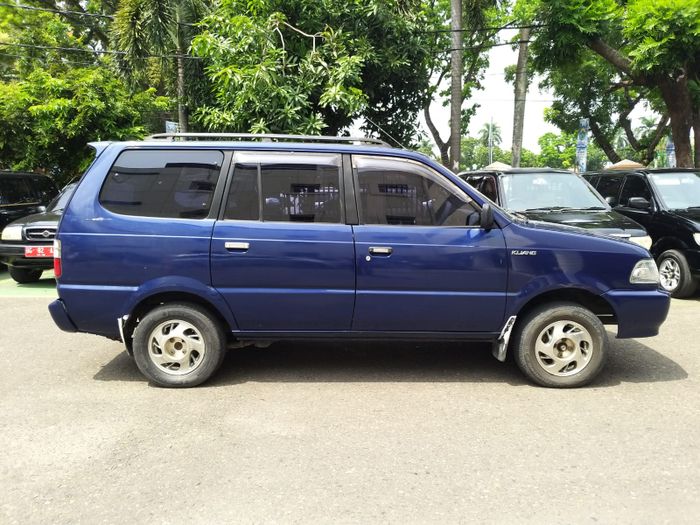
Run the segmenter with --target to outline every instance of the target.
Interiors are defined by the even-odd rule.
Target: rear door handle
[[[388,256],[392,254],[393,250],[391,247],[377,246],[371,246],[373,247],[369,247],[369,253],[373,255],[375,255]]]
[[[247,242],[240,242],[226,241],[224,246],[226,250],[231,251],[247,251],[251,245]]]

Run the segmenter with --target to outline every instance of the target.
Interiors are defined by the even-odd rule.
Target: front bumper
[[[667,317],[670,305],[670,294],[660,290],[613,290],[606,293],[601,296],[612,305],[617,319],[618,329],[617,338],[640,338],[658,335],[659,329]]]
[[[25,247],[51,247],[53,244],[12,244],[0,243],[0,262],[12,266],[24,268],[41,269],[45,270],[53,268],[53,257],[25,257]]]

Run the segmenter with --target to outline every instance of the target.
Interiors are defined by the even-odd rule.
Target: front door
[[[223,215],[214,228],[211,249],[212,284],[220,291],[229,305],[241,330],[262,332],[325,331],[349,330],[352,317],[355,287],[354,248],[351,226],[344,224],[343,187],[341,177],[341,155],[321,153],[257,153],[237,152],[234,159],[234,170]]]
[[[479,226],[479,209],[469,196],[438,173],[420,163],[373,156],[353,156],[353,171],[361,224],[354,226],[357,273],[357,295],[352,328],[358,331],[440,332],[497,332],[502,326],[506,299],[507,261],[503,234],[497,226],[487,232]]]

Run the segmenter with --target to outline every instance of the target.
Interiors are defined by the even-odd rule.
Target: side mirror
[[[605,201],[612,207],[616,206],[617,204],[617,203],[616,199],[612,196],[607,196],[606,198],[605,196]]]
[[[46,206],[40,205],[42,206],[37,206],[36,211],[38,213],[42,213],[46,211]]]
[[[645,198],[641,197],[630,197],[628,200],[627,206],[631,208],[643,210],[649,210],[651,206],[649,201]]]
[[[480,215],[480,226],[487,231],[489,231],[493,228],[494,224],[494,217],[493,210],[489,203],[485,203],[482,207]]]

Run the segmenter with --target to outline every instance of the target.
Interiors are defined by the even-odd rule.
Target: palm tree
[[[496,124],[486,122],[479,131],[478,134],[479,141],[486,147],[488,147],[490,142],[492,146],[499,146],[502,142],[501,131],[501,127]],[[489,135],[491,139],[489,142]]]
[[[210,0],[122,0],[116,13],[113,31],[118,49],[125,51],[120,64],[123,70],[132,81],[136,81],[144,75],[147,60],[160,59],[161,70],[165,76],[169,75],[168,66],[174,60],[176,67],[176,77],[174,81],[178,103],[178,118],[181,132],[188,131],[188,121],[186,71],[187,52],[197,29],[194,24],[202,19],[210,8]]]

